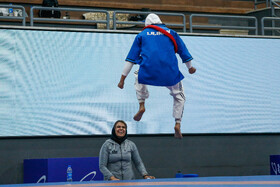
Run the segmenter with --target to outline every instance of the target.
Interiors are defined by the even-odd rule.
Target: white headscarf
[[[145,27],[146,26],[153,24],[162,24],[161,20],[160,20],[159,16],[155,15],[157,14],[152,13],[150,14],[146,17],[145,23]]]

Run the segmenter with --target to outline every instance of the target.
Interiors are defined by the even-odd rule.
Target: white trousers
[[[183,114],[185,99],[184,91],[183,86],[181,82],[180,82],[175,85],[171,86],[165,86],[170,90],[170,94],[173,98],[173,116],[175,119],[176,123],[180,123],[182,118]],[[145,98],[146,100],[149,96],[149,92],[146,84],[140,84],[138,81],[138,71],[137,71],[134,73],[135,77],[135,83],[136,95],[139,103],[145,102]]]

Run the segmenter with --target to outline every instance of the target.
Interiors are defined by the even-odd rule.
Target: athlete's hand
[[[190,68],[189,69],[189,73],[192,74],[196,72],[196,68],[192,67]]]
[[[124,85],[124,81],[120,81],[118,84],[118,87],[121,89],[123,89]]]
[[[121,89],[123,89],[125,80],[126,78],[126,76],[122,75],[118,84],[118,87]]]

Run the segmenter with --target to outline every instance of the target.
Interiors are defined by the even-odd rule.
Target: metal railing
[[[109,22],[110,21],[109,12],[105,10],[88,9],[70,8],[65,8],[49,7],[45,7],[35,6],[30,9],[30,26],[34,26],[34,21],[42,21],[61,22],[66,22],[91,23],[105,23],[106,25],[107,30],[109,30],[110,27]],[[34,10],[37,10],[44,10],[63,11],[68,11],[87,12],[92,12],[105,13],[106,15],[106,20],[87,20],[69,19],[52,18],[34,17]]]
[[[190,30],[191,34],[193,32],[193,28],[214,28],[223,29],[221,28],[228,29],[233,29],[250,30],[255,30],[255,35],[259,34],[258,33],[258,27],[257,18],[252,16],[236,16],[222,15],[218,15],[200,14],[191,14],[190,19]],[[247,26],[232,26],[214,25],[193,25],[193,17],[199,17],[216,18],[232,18],[237,19],[254,20],[255,26],[251,27]]]
[[[276,12],[275,7],[275,6],[279,8],[280,8],[280,5],[278,4],[280,1],[270,0],[271,14],[272,17],[278,17],[275,12]],[[270,19],[272,22],[272,27],[274,28],[275,26],[275,19]],[[279,32],[278,29],[273,29],[272,30],[272,34],[275,35],[275,31]]]
[[[263,17],[261,20],[261,29],[262,33],[260,34],[265,35],[265,30],[272,30],[270,31],[280,30],[280,27],[275,27],[275,25],[274,25],[271,27],[265,27],[265,25],[264,25],[266,20],[275,21],[279,21],[280,24],[280,18],[278,17],[279,18],[273,17]]]
[[[278,17],[277,16],[275,13],[275,7],[276,5],[279,9],[280,7],[280,5],[277,3],[280,3],[280,1],[270,0],[270,2],[271,12],[272,16]]]
[[[34,26],[34,22],[38,21],[47,22],[61,22],[65,23],[69,22],[86,23],[101,23],[106,24],[106,29],[109,30],[110,28],[110,16],[109,11],[103,10],[92,9],[70,8],[49,7],[35,6],[30,8],[30,26]],[[237,16],[221,15],[199,14],[192,14],[190,17],[190,32],[192,33],[194,28],[216,28],[220,29],[224,28],[231,29],[254,30],[256,35],[258,34],[257,23],[257,18],[250,16]],[[106,19],[102,20],[94,20],[72,19],[51,18],[41,17],[34,17],[34,10],[43,10],[58,11],[62,11],[93,12],[102,13],[106,14]],[[208,24],[204,25],[193,25],[193,17],[221,18],[232,18],[242,20],[244,19],[249,20],[254,20],[254,26],[234,26],[212,25]],[[152,12],[134,11],[113,11],[113,29],[116,30],[117,28],[117,24],[143,25],[144,25],[144,21],[121,21],[117,20],[117,14],[130,14],[147,15]],[[186,17],[184,14],[178,13],[154,12],[160,16],[173,16],[180,17],[183,23],[165,23],[167,26],[182,27],[184,33],[186,30]],[[25,9],[23,6],[15,5],[0,5],[0,7],[5,7],[9,8],[10,7],[22,9],[24,16],[20,17],[5,16],[1,16],[0,18],[7,19],[21,19],[24,27],[26,23],[25,14]],[[269,29],[268,27],[264,29]]]
[[[151,12],[135,11],[114,11],[113,14],[113,29],[116,30],[117,26],[117,24],[123,24],[140,25],[144,25],[144,22],[140,21],[119,21],[116,19],[116,15],[119,14],[134,14],[147,15],[151,13]],[[158,15],[171,16],[177,16],[182,17],[182,24],[170,23],[165,23],[166,26],[176,26],[181,27],[183,28],[183,32],[186,32],[186,18],[184,14],[178,13],[170,13],[156,12],[152,12],[154,13]]]
[[[19,5],[0,5],[0,7],[5,8],[21,9],[22,11],[22,16],[0,16],[0,19],[5,19],[18,20],[22,20],[22,26],[25,26],[26,24],[26,17],[25,8],[23,6]]]
[[[269,0],[254,0],[254,8],[256,11],[257,7],[258,4],[266,3],[266,7],[269,7]]]

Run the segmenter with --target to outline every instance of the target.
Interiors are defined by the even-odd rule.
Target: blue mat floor
[[[100,181],[80,182],[64,183],[66,182],[56,183],[46,183],[28,184],[0,185],[2,187],[62,187],[98,187],[111,186],[128,187],[132,186],[143,187],[160,187],[158,186],[167,187],[182,186],[199,187],[212,186],[210,187],[216,186],[221,187],[225,186],[232,187],[238,186],[245,187],[251,187],[255,186],[257,187],[280,186],[280,176],[266,175],[268,176],[242,176],[220,177],[206,177],[184,178],[164,178],[151,180],[147,180],[141,179],[142,180],[119,181]]]

